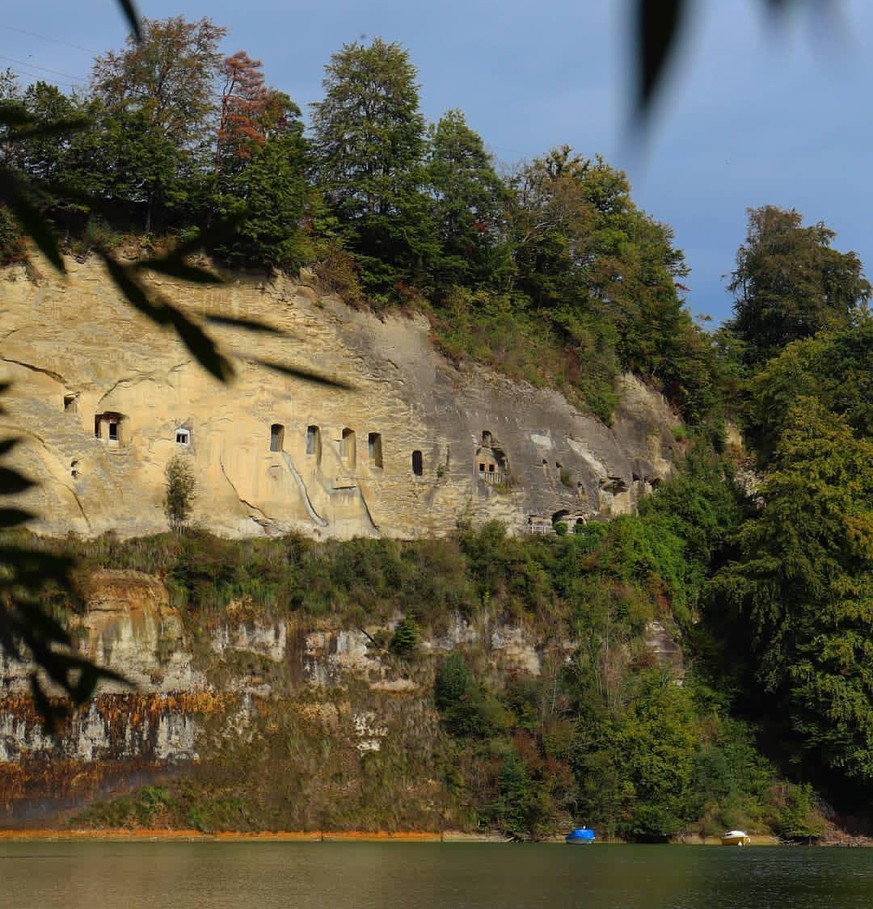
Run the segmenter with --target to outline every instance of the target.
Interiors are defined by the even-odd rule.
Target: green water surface
[[[22,909],[256,909],[528,909],[776,909],[873,909],[873,849],[683,847],[679,846],[583,846],[494,844],[238,843],[142,843],[0,843],[0,907]]]

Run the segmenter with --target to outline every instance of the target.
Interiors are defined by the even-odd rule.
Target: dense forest
[[[461,528],[452,540],[407,544],[365,541],[320,546],[297,538],[260,544],[230,544],[190,531],[132,544],[80,544],[82,565],[160,570],[190,619],[245,595],[271,614],[406,615],[387,649],[414,674],[431,675],[440,746],[413,768],[414,748],[372,769],[385,793],[392,774],[436,774],[456,823],[486,823],[521,837],[543,836],[578,818],[625,837],[646,839],[739,826],[795,838],[820,835],[835,815],[870,817],[873,800],[873,325],[866,309],[871,290],[857,255],[836,251],[832,231],[772,205],[751,210],[728,289],[734,298],[734,317],[712,334],[696,326],[684,306],[686,266],[670,230],[636,207],[624,173],[564,146],[513,167],[499,166],[457,109],[428,125],[420,111],[416,70],[404,48],[380,40],[346,45],[330,59],[308,126],[292,98],[268,85],[260,63],[244,52],[220,54],[224,31],[208,21],[145,21],[143,42],[97,57],[88,90],[66,94],[45,82],[23,87],[11,72],[0,78],[4,122],[25,124],[0,137],[1,160],[78,256],[100,245],[146,255],[202,235],[218,268],[294,271],[305,264],[352,306],[414,308],[429,315],[437,342],[449,357],[483,361],[519,380],[551,385],[608,423],[619,373],[631,370],[666,395],[686,422],[685,461],[635,515],[538,540],[508,539],[500,527]],[[418,640],[452,613],[484,611],[519,617],[543,632],[579,642],[572,659],[538,679],[492,679],[479,654],[458,650],[436,665],[419,652]],[[281,810],[219,761],[203,775],[94,812],[95,822],[142,820],[153,809],[181,824],[198,816],[209,827],[282,822]],[[646,652],[643,637],[655,619],[682,641],[687,666],[681,685]],[[26,257],[22,226],[0,208],[0,257],[9,264]],[[274,758],[289,730],[272,717],[263,758],[236,754],[233,767]],[[740,427],[745,445],[729,444],[728,424]],[[223,785],[229,794],[219,810],[209,799]],[[337,823],[361,822],[353,805]]]

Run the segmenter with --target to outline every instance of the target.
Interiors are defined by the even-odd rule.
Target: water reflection
[[[733,849],[690,847],[583,847],[481,844],[201,843],[89,843],[67,844],[0,843],[0,886],[4,904],[17,909],[289,909],[548,909],[812,909],[868,909],[873,895],[873,850],[777,849]]]

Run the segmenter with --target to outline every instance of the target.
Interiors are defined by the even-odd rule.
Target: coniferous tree
[[[508,191],[495,170],[492,156],[486,151],[482,138],[469,127],[461,111],[451,109],[428,131],[430,140],[427,165],[427,179],[434,201],[434,222],[442,253],[437,267],[441,283],[482,284],[499,287],[505,284],[511,268],[504,218]]]
[[[760,490],[764,508],[744,525],[738,537],[740,556],[714,578],[715,604],[724,610],[734,610],[748,627],[748,645],[755,662],[757,678],[765,693],[763,710],[769,717],[784,716],[802,748],[819,763],[865,785],[873,783],[873,642],[870,632],[873,608],[873,443],[855,435],[845,420],[812,397],[800,397],[791,405],[772,462],[772,469]]]
[[[405,49],[376,37],[370,45],[347,44],[326,65],[324,100],[313,105],[313,148],[317,177],[330,209],[336,214],[348,246],[359,255],[366,283],[377,292],[392,292],[398,283],[418,283],[426,281],[426,269],[436,252],[429,201],[422,190],[425,123],[419,108],[417,73]]]

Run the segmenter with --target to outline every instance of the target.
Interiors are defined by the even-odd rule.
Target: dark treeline
[[[268,84],[260,62],[241,50],[227,57],[218,50],[226,32],[209,21],[145,20],[143,41],[96,58],[87,90],[68,94],[43,81],[22,88],[9,71],[0,85],[0,104],[21,107],[40,124],[86,118],[89,128],[2,145],[4,161],[24,174],[72,252],[84,253],[97,241],[110,246],[135,239],[148,249],[186,239],[200,229],[231,221],[234,227],[208,251],[226,267],[291,270],[312,264],[324,282],[354,305],[430,305],[437,332],[450,356],[483,359],[520,378],[561,386],[570,397],[608,421],[615,402],[613,380],[622,369],[636,372],[663,388],[690,421],[699,422],[717,406],[717,368],[706,336],[695,327],[683,306],[685,263],[669,229],[635,206],[626,177],[598,157],[588,158],[563,146],[502,172],[459,110],[448,111],[436,124],[427,124],[420,110],[417,73],[404,48],[381,40],[345,45],[325,66],[323,99],[312,106],[309,131],[294,100]],[[0,254],[7,262],[23,255],[15,225],[0,211]]]

